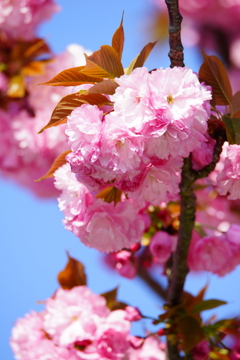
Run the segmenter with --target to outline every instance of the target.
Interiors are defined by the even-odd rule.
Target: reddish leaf
[[[205,335],[198,320],[190,315],[186,315],[180,319],[178,325],[178,329],[182,339],[183,347],[185,353],[189,352],[189,351],[205,338]]]
[[[52,60],[41,60],[37,61],[32,61],[27,64],[27,65],[22,68],[22,72],[24,75],[25,76],[31,76],[40,75],[45,73],[45,69],[46,65],[50,62],[52,62]]]
[[[240,118],[240,91],[239,91],[233,96],[232,103],[232,117],[236,118]]]
[[[99,94],[86,94],[75,93],[66,96],[62,98],[53,111],[51,118],[47,125],[41,129],[38,133],[42,133],[45,130],[51,127],[56,126],[63,124],[67,122],[67,116],[70,115],[73,110],[77,107],[79,107],[85,103],[89,103],[87,104],[102,106],[106,104],[110,104],[109,100],[103,95]]]
[[[57,157],[53,163],[51,167],[47,173],[42,177],[34,181],[37,181],[35,182],[41,181],[47,178],[52,177],[53,177],[56,170],[60,167],[66,163],[66,159],[65,159],[67,154],[71,152],[71,150],[67,150],[69,151],[66,151]]]
[[[119,55],[120,60],[122,58],[122,54],[124,45],[124,37],[123,20],[123,15],[122,18],[120,25],[116,31],[115,32],[112,38],[112,46],[116,51]]]
[[[108,95],[112,95],[114,94],[116,89],[119,85],[113,80],[105,80],[97,84],[92,86],[88,91],[89,95],[91,93],[99,93]]]
[[[136,61],[133,67],[133,71],[136,68],[141,67],[143,66],[149,55],[152,50],[157,42],[158,41],[156,41],[152,43],[148,43],[142,50],[136,59]]]
[[[204,82],[212,87],[213,94],[212,105],[230,105],[232,101],[232,90],[231,86],[226,69],[220,59],[213,55],[209,56],[202,51],[203,57],[204,57],[204,61],[200,68],[199,73],[199,78],[200,82]]]
[[[88,83],[89,84],[99,82],[103,81],[102,80],[101,78],[93,77],[87,75],[82,73],[82,70],[86,67],[84,66],[79,66],[81,67],[70,68],[61,72],[55,76],[55,77],[48,81],[44,83],[39,84],[39,85],[60,86],[77,86],[79,85]]]
[[[114,79],[115,77],[119,77],[124,74],[124,71],[118,54],[114,48],[105,44],[104,46],[101,46],[100,50],[96,51],[90,56],[86,56],[86,65],[82,72],[83,74],[94,77],[107,78]]]
[[[86,277],[83,264],[77,260],[71,257],[67,253],[68,257],[68,262],[65,267],[58,275],[58,281],[60,285],[63,289],[71,289],[76,286],[81,286],[86,285]]]
[[[240,145],[240,118],[231,118],[226,115],[224,115],[222,119],[225,124],[226,127],[227,139],[230,145],[231,144],[235,144]]]

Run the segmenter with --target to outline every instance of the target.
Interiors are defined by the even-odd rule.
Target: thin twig
[[[154,280],[146,269],[141,265],[138,270],[138,275],[153,291],[164,300],[166,301],[167,300],[167,296],[166,292],[162,286],[155,280]]]

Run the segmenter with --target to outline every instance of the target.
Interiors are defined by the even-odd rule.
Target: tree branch
[[[143,265],[140,265],[138,271],[138,275],[153,291],[164,300],[166,301],[167,300],[167,296],[166,292],[160,284],[152,278],[148,271],[145,269]]]
[[[172,67],[172,68],[176,66],[185,67],[184,63],[183,46],[181,40],[181,27],[182,17],[179,11],[178,0],[165,0],[165,2],[168,8],[169,20],[170,24],[169,25],[169,40],[170,50],[169,54],[168,54],[171,61],[171,63],[170,67]]]

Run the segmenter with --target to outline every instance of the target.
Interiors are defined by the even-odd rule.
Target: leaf
[[[200,82],[204,82],[212,87],[213,97],[212,101],[213,105],[230,105],[232,101],[232,90],[230,82],[228,76],[227,72],[221,60],[214,55],[208,56],[203,50],[202,52],[204,59],[204,61],[200,68],[199,73],[199,78]]]
[[[116,89],[119,85],[113,80],[105,80],[101,82],[92,86],[88,91],[89,94],[94,93],[99,93],[108,95],[112,95],[114,94]]]
[[[45,66],[50,62],[52,62],[52,60],[42,60],[38,61],[32,61],[27,64],[29,65],[27,65],[22,68],[22,74],[23,72],[24,76],[28,76],[41,75],[45,73]]]
[[[124,71],[126,75],[130,75],[134,68],[134,66],[136,62],[139,55],[137,55],[132,61],[128,67],[129,68],[125,68]]]
[[[115,32],[112,38],[112,46],[116,51],[119,55],[120,61],[122,57],[122,55],[124,44],[124,37],[123,20],[123,15],[122,18],[120,25],[116,31]]]
[[[19,59],[24,59],[24,64],[32,59],[37,57],[43,54],[47,54],[52,53],[50,49],[43,39],[38,38],[28,42],[22,41],[18,41],[14,47],[13,48],[11,54],[11,59],[19,61]]]
[[[114,206],[115,205],[122,200],[121,199],[122,191],[118,189],[114,186],[110,186],[106,188],[105,188],[98,193],[96,197],[96,198],[100,198],[104,201],[108,203],[114,202]]]
[[[86,57],[86,65],[82,72],[83,74],[94,77],[107,78],[114,79],[115,77],[119,77],[124,74],[124,71],[118,54],[114,48],[108,45],[103,45],[105,46],[101,46],[100,50],[96,51],[91,55]]]
[[[23,98],[25,94],[25,82],[24,78],[22,74],[18,74],[20,75],[16,75],[11,78],[9,84],[8,83],[7,95],[12,98]]]
[[[232,116],[233,118],[237,118],[239,117],[240,119],[240,91],[239,91],[233,96],[232,103]]]
[[[58,281],[60,285],[63,289],[71,289],[76,286],[81,286],[86,285],[86,275],[84,271],[84,267],[82,263],[75,259],[69,256],[68,252],[67,254],[68,258],[68,262],[65,267],[58,275]]]
[[[103,296],[106,300],[106,306],[111,310],[114,305],[116,301],[117,295],[118,287],[117,287],[112,290],[101,294],[101,296]]]
[[[186,354],[189,351],[205,338],[205,335],[203,330],[198,320],[195,318],[189,315],[182,317],[179,321],[178,325],[178,329],[182,339],[183,347],[183,348]]]
[[[39,84],[39,85],[60,86],[77,86],[79,85],[88,83],[89,84],[99,82],[103,81],[101,80],[103,79],[96,77],[92,77],[82,73],[82,71],[85,67],[86,66],[82,66],[78,67],[70,68],[59,73],[54,77],[50,80],[44,83]]]
[[[229,143],[230,144],[235,144],[240,145],[240,118],[230,118],[229,116],[225,115],[224,115],[222,119],[226,127],[227,139],[227,140]]]
[[[215,308],[220,306],[223,305],[228,304],[224,301],[223,301],[215,299],[211,299],[207,300],[203,300],[196,304],[193,310],[193,313],[198,313],[207,310]]]
[[[142,67],[147,59],[150,53],[156,44],[157,42],[156,40],[155,42],[149,43],[144,47],[138,56],[135,63],[133,67],[133,70],[138,67]]]
[[[66,96],[62,98],[53,111],[50,120],[46,126],[41,129],[38,133],[40,134],[45,130],[51,127],[56,126],[63,124],[67,122],[67,118],[75,108],[87,103],[94,105],[102,106],[106,104],[110,104],[109,100],[103,95],[99,94],[74,93]]]
[[[66,151],[57,157],[53,163],[51,167],[47,173],[42,177],[34,181],[37,182],[38,182],[50,177],[53,177],[56,170],[67,162],[65,158],[67,157],[65,156],[71,152],[71,150],[67,150],[69,151]]]

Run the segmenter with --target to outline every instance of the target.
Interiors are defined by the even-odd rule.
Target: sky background
[[[85,264],[88,278],[88,286],[96,293],[101,293],[119,286],[119,299],[139,308],[145,315],[156,315],[161,308],[162,304],[161,300],[137,279],[133,281],[125,279],[110,271],[103,265],[101,258],[97,251],[86,248],[73,234],[64,229],[61,221],[62,215],[58,209],[56,200],[42,200],[38,199],[26,189],[21,188],[9,181],[0,178],[1,200],[0,212],[1,226],[1,240],[2,246],[0,266],[0,358],[4,360],[14,360],[13,356],[8,343],[11,331],[15,320],[33,309],[39,311],[43,308],[36,302],[43,300],[52,295],[58,286],[56,279],[57,273],[64,268],[67,259],[66,250],[73,256]],[[112,35],[119,25],[123,10],[126,43],[123,58],[125,68],[147,42],[154,41],[146,30],[150,18],[149,3],[145,0],[132,1],[126,0],[117,1],[95,0],[84,1],[80,0],[62,0],[57,2],[62,6],[62,11],[55,15],[52,20],[42,26],[39,31],[39,35],[46,38],[55,53],[59,53],[65,50],[66,46],[72,43],[77,43],[93,51],[98,49],[101,45],[110,44]],[[205,312],[206,319],[211,313],[218,314],[220,318],[235,315],[240,308],[240,272],[239,268],[235,271],[222,279],[209,274],[190,275],[187,280],[186,289],[195,295],[208,281],[210,285],[207,294],[207,298],[216,298],[229,301],[229,305],[212,312]],[[168,44],[160,48],[154,49],[146,64],[149,69],[169,66],[169,61],[167,56]],[[185,49],[185,64],[198,72],[201,59],[198,53],[192,49]],[[140,334],[148,324],[144,322],[142,325],[136,324],[133,330],[136,334]],[[155,275],[164,283],[164,278],[157,273]]]

